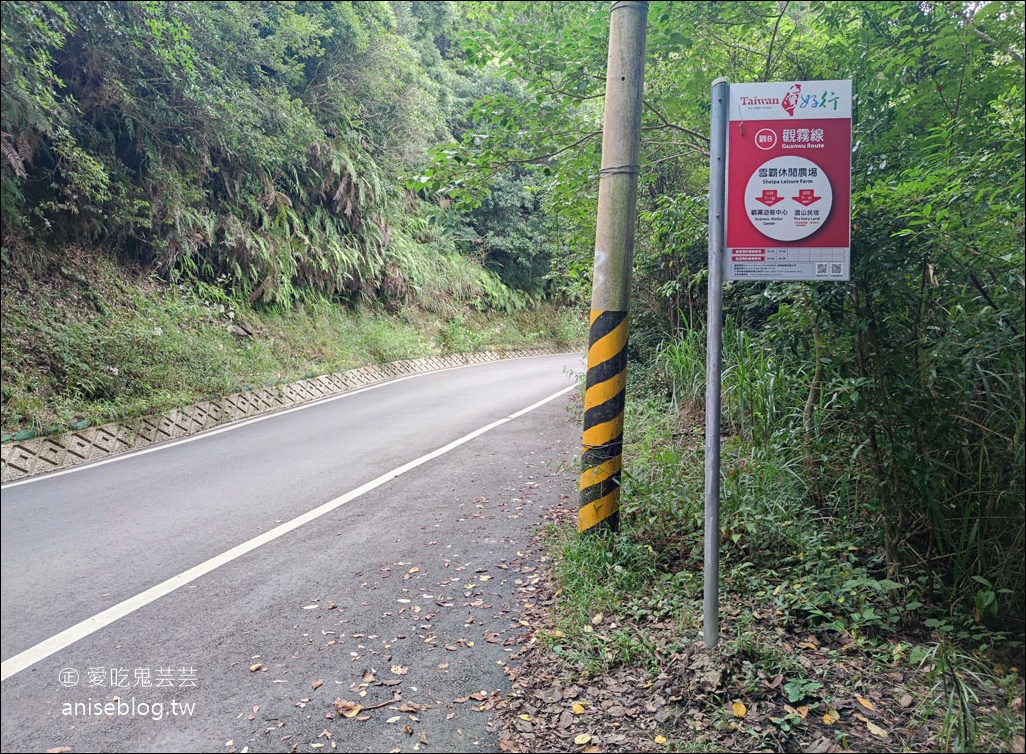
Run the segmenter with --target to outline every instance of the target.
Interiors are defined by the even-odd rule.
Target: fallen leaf
[[[361,705],[339,698],[337,698],[333,703],[335,708],[338,713],[347,718],[355,717],[362,709]]]
[[[898,701],[899,705],[904,708],[906,708],[912,705],[914,701],[914,699],[911,695],[906,693]]]
[[[574,741],[575,745],[583,745],[589,743],[591,740],[591,735],[586,733],[582,733],[575,736]]]
[[[518,715],[519,719],[526,721],[530,721],[531,720],[531,716],[527,714],[522,713]]]
[[[876,711],[875,707],[872,702],[865,698],[861,696],[856,695],[856,698],[859,704],[865,708],[871,711]]]
[[[881,728],[881,727],[870,721],[866,721],[867,727],[871,733],[882,738],[885,738],[889,735],[887,731]]]
[[[831,708],[823,715],[823,722],[827,725],[832,725],[839,720],[840,716],[838,712]]]
[[[428,743],[427,737],[425,732],[422,732],[420,737],[419,739],[419,743],[423,745],[427,745]]]
[[[597,625],[601,624],[604,618],[604,613],[600,612],[594,615],[591,620],[592,625]]]
[[[392,665],[390,669],[394,675],[406,675],[408,672],[408,667],[399,665]]]
[[[544,689],[535,692],[535,696],[544,701],[550,703],[558,703],[562,698],[561,690],[557,687],[551,687]]]
[[[361,679],[363,683],[373,683],[375,680],[375,674],[373,669],[365,669],[362,674]]]
[[[260,663],[256,663],[250,666],[250,672],[256,672],[262,669],[264,666]]]
[[[572,705],[572,710],[574,713],[579,715],[584,713],[586,709],[584,704],[580,702],[574,702]]]
[[[394,716],[387,718],[386,723],[392,724],[398,722],[403,717],[400,715],[396,715],[398,716]]]
[[[746,705],[739,701],[735,701],[732,705],[732,710],[735,717],[741,718],[745,717],[748,711]]]
[[[323,685],[324,682],[323,679],[319,679],[311,683],[312,689],[316,690],[318,688]]]

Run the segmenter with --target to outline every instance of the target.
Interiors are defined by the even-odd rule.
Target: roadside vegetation
[[[497,724],[509,749],[597,750],[1022,751],[1026,502],[1026,296],[1026,136],[1023,5],[1015,2],[766,2],[650,2],[620,533],[581,539],[568,519],[550,531],[551,584],[545,608],[525,606],[539,639]],[[579,343],[590,285],[610,4],[579,2],[106,3],[6,2],[2,13],[3,431],[6,436],[153,411],[246,387],[427,353]],[[716,652],[700,652],[709,92],[720,75],[732,82],[852,79],[854,91],[851,280],[843,283],[731,283],[726,287],[722,510],[722,639]]]
[[[798,416],[782,417],[768,434],[744,421],[746,404],[782,412],[791,385],[768,359],[752,361],[735,327],[727,329],[724,393],[729,395],[722,460],[719,643],[713,650],[703,648],[703,402],[685,386],[702,387],[704,363],[666,349],[655,367],[632,363],[629,388],[635,397],[628,408],[620,532],[579,537],[571,511],[555,512],[542,542],[550,560],[548,592],[527,595],[527,614],[538,642],[519,671],[502,729],[505,750],[561,750],[577,738],[596,751],[1011,751],[1022,749],[1024,724],[1022,627],[1013,619],[999,620],[993,584],[980,578],[961,593],[924,562],[890,570],[880,540],[879,513],[857,502],[854,490],[868,482],[853,475],[828,500],[816,501]],[[554,687],[561,692],[563,705],[548,703]],[[560,707],[572,707],[573,717],[560,717]],[[528,733],[522,728],[525,714],[533,721]]]
[[[579,312],[545,303],[506,312],[487,311],[455,297],[451,289],[460,284],[484,296],[479,280],[437,279],[434,299],[415,307],[391,308],[364,302],[343,306],[319,295],[287,308],[258,306],[219,287],[196,282],[168,285],[87,249],[66,249],[60,261],[41,275],[16,274],[11,266],[5,270],[2,309],[3,439],[7,441],[161,412],[251,388],[282,384],[365,365],[443,354],[580,346],[586,321]]]
[[[442,353],[579,344],[584,320],[549,262],[560,242],[555,222],[540,204],[540,190],[527,170],[500,170],[496,186],[473,207],[456,213],[447,201],[415,189],[431,145],[454,140],[466,127],[466,111],[481,92],[504,84],[450,54],[459,15],[453,3],[11,2],[3,10],[2,213],[3,437],[9,439],[156,412],[228,392],[384,361]]]

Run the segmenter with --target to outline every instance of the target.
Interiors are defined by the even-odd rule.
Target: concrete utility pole
[[[592,297],[589,337],[578,522],[578,532],[619,529],[619,511],[623,421],[625,398],[629,299],[633,253],[637,187],[640,171],[639,160],[644,66],[648,2],[626,1],[611,3],[609,44]]]

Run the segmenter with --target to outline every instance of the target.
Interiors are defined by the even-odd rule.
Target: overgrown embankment
[[[33,256],[28,250],[5,250],[2,296],[2,429],[5,439],[15,434],[37,434],[158,412],[256,386],[277,384],[365,365],[438,354],[548,346],[577,347],[584,325],[583,316],[542,305],[504,314],[483,311],[455,297],[453,289],[462,283],[456,275],[438,282],[434,306],[384,307],[366,303],[346,306],[315,296],[289,309],[256,307],[213,286],[191,284],[167,285],[148,277],[139,269],[122,266],[99,253],[78,248]],[[473,265],[464,270],[464,286],[472,284]]]
[[[467,113],[479,96],[502,84],[489,73],[468,69],[454,44],[462,22],[453,3],[372,2],[368,3],[14,2],[4,3],[0,174],[3,254],[3,433],[35,432],[159,411],[243,388],[431,353],[514,347],[567,340],[567,323],[548,302],[570,299],[551,264],[560,240],[533,170],[511,167],[491,193],[461,213],[418,181],[433,145],[449,143],[470,126]]]

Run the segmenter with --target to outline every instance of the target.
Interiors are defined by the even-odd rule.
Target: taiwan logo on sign
[[[798,103],[801,90],[801,84],[793,84],[781,103],[781,106],[788,115],[793,117],[795,108]]]
[[[727,217],[725,275],[728,280],[848,280],[850,272],[851,81],[821,81],[730,85],[727,169]]]

